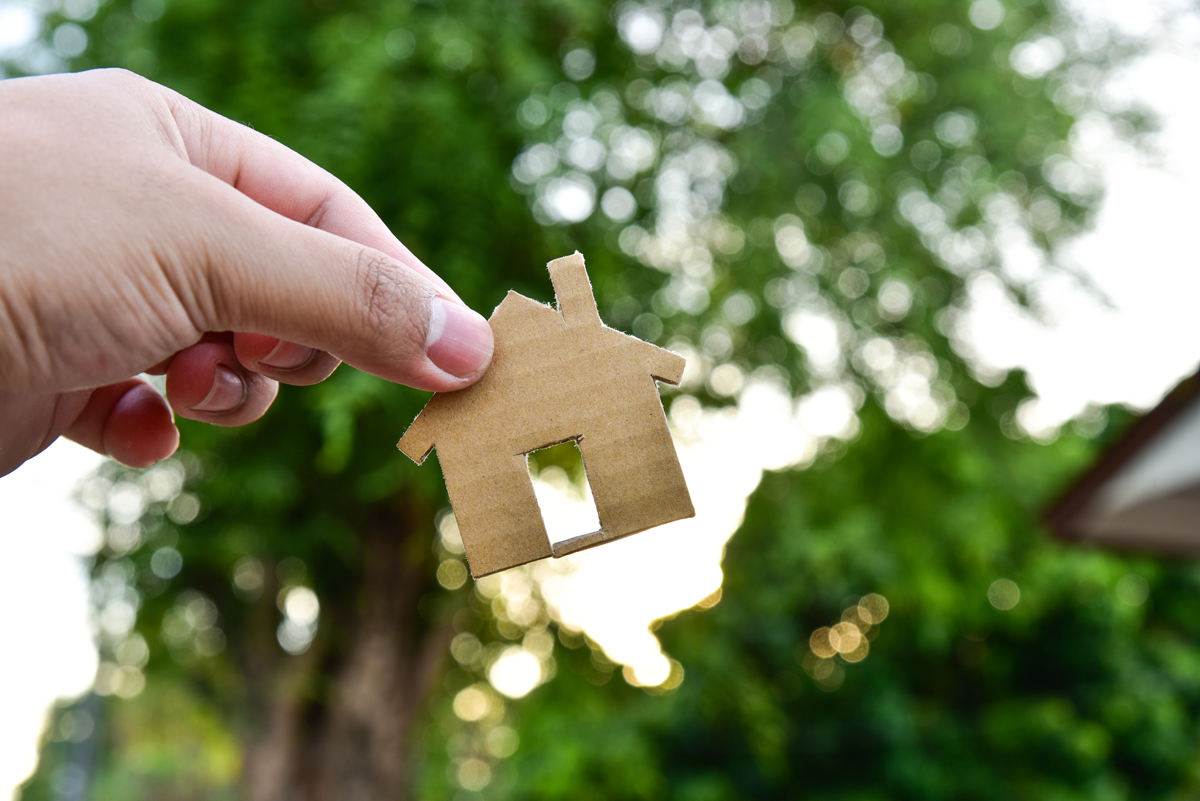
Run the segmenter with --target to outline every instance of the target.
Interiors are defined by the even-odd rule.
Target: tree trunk
[[[347,635],[318,637],[311,651],[298,658],[280,654],[262,705],[257,736],[247,749],[242,779],[246,801],[399,801],[407,797],[411,778],[413,729],[438,676],[453,633],[450,624],[428,624],[419,617],[417,605],[424,587],[429,551],[409,541],[412,528],[392,518],[375,522],[364,532],[362,582],[357,600],[349,597],[345,615],[321,615],[323,627],[338,619],[350,621]],[[343,654],[317,655],[318,649],[332,642],[343,643]],[[420,516],[409,513],[407,523]]]

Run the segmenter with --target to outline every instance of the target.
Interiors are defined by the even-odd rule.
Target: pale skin
[[[484,318],[467,308],[445,282],[408,251],[363,200],[333,176],[269,138],[202,108],[176,93],[128,72],[105,71],[0,81],[0,475],[5,475],[63,435],[129,466],[146,467],[174,453],[180,439],[171,414],[225,426],[245,425],[263,415],[281,384],[311,385],[328,377],[341,361],[395,382],[431,391],[457,390],[476,381],[487,368],[492,352],[492,334]],[[138,377],[139,373],[166,374],[167,400]]]

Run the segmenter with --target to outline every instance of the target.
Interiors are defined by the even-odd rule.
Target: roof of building
[[[1045,521],[1060,538],[1125,548],[1181,552],[1200,551],[1200,371],[1179,383],[1158,406],[1136,421],[1046,513]]]

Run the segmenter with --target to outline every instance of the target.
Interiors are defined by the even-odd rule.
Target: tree
[[[978,503],[960,514],[995,513],[994,554],[1028,541],[1027,504],[1005,505],[990,464],[969,455],[978,438],[994,440],[990,454],[1017,448],[996,433],[1018,434],[1012,415],[1027,391],[1017,377],[993,390],[955,346],[955,313],[971,279],[990,274],[1021,300],[1025,286],[1002,266],[1001,245],[1026,239],[1052,264],[1055,244],[1087,223],[1099,189],[1070,157],[1070,127],[1089,113],[1136,131],[1139,117],[1094,109],[1088,91],[1122,53],[1106,32],[1079,25],[1046,3],[920,1],[794,7],[790,2],[490,3],[265,2],[116,0],[102,7],[71,3],[52,16],[54,42],[89,41],[71,67],[126,66],[283,141],[342,177],[473,306],[486,309],[510,289],[547,299],[541,264],[576,247],[585,251],[605,320],[683,352],[695,366],[679,398],[728,406],[751,381],[842,405],[852,424],[821,436],[817,470],[772,476],[754,502],[728,567],[732,580],[716,613],[672,625],[689,676],[735,667],[743,720],[766,738],[750,746],[763,777],[787,777],[786,754],[770,743],[786,714],[752,678],[754,644],[730,633],[745,625],[793,648],[804,628],[778,619],[826,620],[838,593],[856,594],[871,570],[861,565],[810,597],[750,578],[758,568],[741,543],[756,542],[758,556],[782,550],[796,529],[843,526],[835,509],[807,512],[811,476],[827,476],[865,545],[886,534],[868,487],[919,483],[907,520],[955,521],[929,494],[946,474]],[[518,794],[561,795],[605,769],[536,697],[522,725],[480,679],[505,642],[555,630],[544,604],[519,616],[468,582],[440,512],[447,503],[436,471],[415,469],[388,447],[421,405],[421,395],[346,369],[318,388],[285,392],[266,419],[241,431],[184,425],[185,455],[140,477],[111,467],[83,492],[105,516],[108,539],[95,568],[102,629],[100,690],[132,699],[113,703],[96,796],[218,798],[239,782],[245,798],[403,798],[413,784],[445,796],[448,766],[461,787],[482,789],[517,737],[524,738]],[[608,794],[646,796],[667,792],[688,729],[619,719],[631,707],[660,718],[705,684],[694,679],[668,700],[610,688],[573,701],[622,743],[666,742],[637,753],[597,750],[628,761]],[[707,662],[688,634],[713,628],[734,647],[712,650],[732,663]],[[468,688],[479,694],[481,722],[465,722],[448,711]],[[943,588],[959,565],[949,559],[917,573],[921,583]],[[924,457],[961,461],[945,474],[906,475]],[[731,778],[693,792],[760,792]],[[567,760],[538,766],[534,748]],[[415,732],[453,749],[419,747]],[[196,751],[233,756],[195,763]],[[1051,458],[1026,443],[1029,462]],[[903,695],[905,671],[887,679]]]
[[[522,707],[522,748],[501,768],[520,778],[514,791],[494,797],[739,799],[811,796],[824,799],[1181,798],[1194,791],[1197,653],[1194,644],[1196,566],[1080,549],[1049,540],[1034,522],[1055,488],[1088,463],[1096,446],[1073,433],[1048,446],[1008,439],[993,427],[977,425],[914,439],[890,423],[882,409],[869,404],[863,411],[863,434],[839,460],[765,478],[726,557],[722,599],[715,607],[662,627],[665,648],[685,666],[686,676],[674,693],[659,698],[609,684],[597,688],[598,670],[581,650],[562,653],[558,676]]]

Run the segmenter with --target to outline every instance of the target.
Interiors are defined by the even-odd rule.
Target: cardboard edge
[[[398,449],[418,466],[421,466],[433,451],[435,446],[429,447],[423,454],[415,455],[404,447],[403,438],[396,444]]]
[[[570,255],[551,260],[546,266],[555,294],[554,308],[562,317],[565,324],[569,327],[604,327],[597,305],[593,288],[583,255],[577,250]]]
[[[413,444],[421,434],[423,429],[427,429],[430,424],[430,416],[434,410],[434,402],[440,393],[435,393],[428,400],[409,425],[396,445],[398,449],[419,466],[423,463],[436,447],[436,440],[432,434],[428,440],[428,445],[423,453],[416,451]],[[407,439],[409,444],[404,444]]]
[[[654,380],[672,386],[680,386],[687,364],[685,357],[667,348],[638,338],[625,332],[603,325],[604,329],[622,340],[630,341],[643,349],[649,363],[645,365],[648,372]]]
[[[554,314],[561,314],[554,304],[549,303],[537,300],[510,289],[502,300],[493,310],[492,314],[488,319],[490,323],[503,308],[523,305],[531,309],[543,309]]]
[[[584,435],[573,435],[549,443],[545,445],[540,445],[531,449],[522,451],[522,454],[528,459],[529,456],[539,451],[551,448],[570,442],[576,442],[577,444],[584,439]],[[585,473],[586,471],[586,463],[585,465]]]
[[[527,564],[540,561],[546,558],[545,556],[538,556],[522,561],[507,563],[506,565],[487,572],[477,573],[471,568],[469,559],[467,560],[469,572],[473,580],[478,580],[485,577],[499,573]],[[551,556],[558,556],[552,553]]]
[[[670,375],[657,375],[651,370],[651,376],[657,381],[675,387],[681,386],[683,375],[686,369],[686,359],[670,351],[666,352],[678,357],[681,363],[677,369],[673,368]],[[663,373],[667,372],[664,369]]]
[[[693,506],[691,513],[672,520],[649,527],[614,535],[602,530],[574,537],[552,544],[553,558],[559,558],[611,542],[617,541],[633,535],[677,521],[695,518],[696,514]]]
[[[612,541],[621,537],[605,538],[606,531],[601,530],[594,532],[574,537],[552,544],[553,557],[558,558],[608,542]]]

